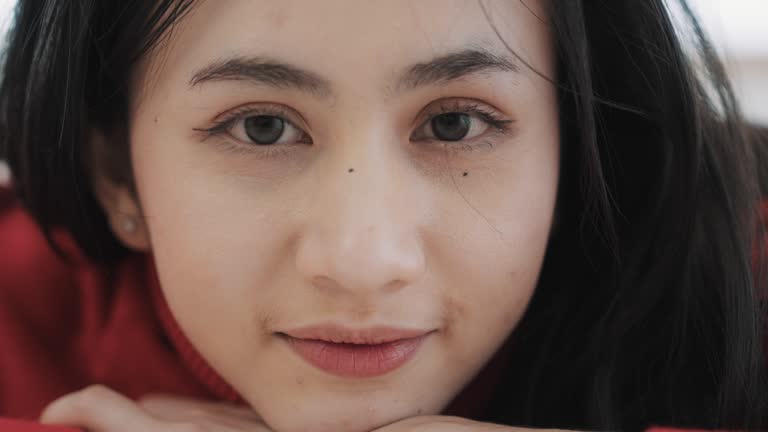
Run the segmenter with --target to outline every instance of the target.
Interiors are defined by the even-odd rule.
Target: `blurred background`
[[[768,0],[689,0],[690,5],[700,18],[705,31],[709,34],[718,52],[722,55],[740,101],[747,118],[755,123],[768,127]],[[0,34],[5,34],[11,18],[11,12],[16,0],[0,0]],[[0,160],[0,182],[7,174]]]
[[[747,117],[757,123],[768,126],[768,0],[689,0],[690,4],[699,16],[705,29],[723,58]]]

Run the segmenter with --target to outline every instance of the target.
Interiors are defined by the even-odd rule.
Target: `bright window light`
[[[706,30],[712,37],[717,45],[728,57],[745,58],[768,58],[768,24],[768,1],[764,0],[689,0],[690,5],[699,15]]]

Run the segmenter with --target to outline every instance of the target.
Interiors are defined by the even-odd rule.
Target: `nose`
[[[369,144],[357,147],[353,155],[340,156],[313,170],[313,201],[303,223],[296,256],[296,265],[303,278],[317,288],[339,295],[366,297],[395,292],[416,282],[425,272],[426,263],[421,232],[425,220],[423,211],[426,197],[407,174],[407,164],[396,152]]]

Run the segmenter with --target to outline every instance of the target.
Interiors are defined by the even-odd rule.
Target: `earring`
[[[129,216],[124,216],[122,222],[122,227],[124,231],[128,233],[132,233],[136,231],[137,227],[137,224],[135,219]]]

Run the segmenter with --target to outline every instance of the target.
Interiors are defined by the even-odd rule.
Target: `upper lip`
[[[368,344],[373,345],[420,337],[430,332],[430,330],[384,326],[378,326],[359,328],[355,328],[334,324],[328,324],[324,325],[315,325],[302,327],[283,331],[281,333],[296,339],[301,339],[316,340],[335,343],[360,344]]]

